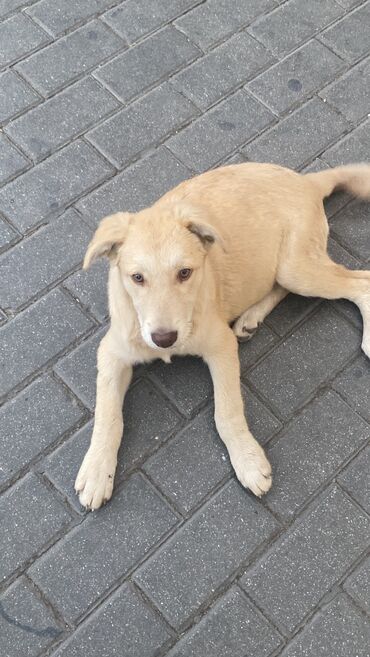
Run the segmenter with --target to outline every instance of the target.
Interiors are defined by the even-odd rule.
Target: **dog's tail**
[[[305,176],[311,180],[318,189],[323,198],[330,196],[336,190],[344,190],[356,197],[370,200],[370,164],[352,164],[354,165],[342,166],[315,173],[310,173]]]

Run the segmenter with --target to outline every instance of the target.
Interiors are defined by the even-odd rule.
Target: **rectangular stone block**
[[[123,48],[124,44],[121,38],[110,30],[105,24],[98,20],[94,20],[79,29],[56,41],[46,48],[19,63],[16,68],[36,90],[46,97],[95,67]]]
[[[196,114],[195,107],[167,83],[165,83],[134,103],[121,111],[87,134],[88,139],[112,162],[120,169],[142,152],[162,140],[172,131],[179,128]]]
[[[92,322],[87,319],[73,302],[68,300],[60,290],[53,290],[36,303],[18,315],[0,329],[0,359],[2,375],[0,386],[0,395],[5,394],[39,369],[52,358],[62,351],[72,342],[80,337],[92,327]],[[13,367],[16,362],[18,367]]]
[[[346,580],[344,584],[345,589],[361,606],[365,610],[369,613],[370,611],[370,557],[366,558]]]
[[[42,0],[29,8],[27,12],[31,17],[42,23],[50,33],[56,36],[73,27],[108,8],[114,4],[117,0],[78,0],[77,4],[74,0]]]
[[[248,571],[239,582],[248,594],[277,626],[284,632],[292,632],[318,604],[327,591],[331,589],[366,548],[370,537],[370,520],[339,488],[333,487],[321,495],[307,511],[304,515],[300,517]]]
[[[353,63],[368,53],[370,49],[370,4],[366,1],[362,6],[339,21],[332,27],[320,34],[320,39],[340,55],[350,62]]]
[[[11,477],[24,467],[44,450],[48,448],[76,425],[83,418],[84,413],[78,406],[74,398],[69,394],[49,376],[43,376],[25,389],[9,402],[3,405],[0,411],[0,441],[2,456],[1,460],[0,479],[1,484]]]
[[[369,156],[370,142],[370,121],[368,120],[355,129],[347,135],[340,141],[324,152],[321,156],[322,159],[332,167],[338,166],[344,164],[349,164],[358,162],[367,161]]]
[[[9,179],[14,177],[30,165],[30,162],[14,146],[3,134],[0,134],[0,184],[4,183]]]
[[[0,68],[10,64],[50,41],[50,37],[24,13],[18,13],[0,24],[0,41],[1,45],[0,54]]]
[[[177,522],[177,518],[166,503],[157,495],[152,487],[139,475],[134,475],[113,498],[109,505],[88,517],[82,524],[78,526],[53,548],[33,565],[29,572],[32,578],[68,620],[76,619],[88,609],[119,577],[123,577],[152,547],[170,531]],[[91,561],[92,550],[95,557]]]
[[[117,57],[98,69],[95,76],[119,97],[122,101],[128,102],[137,96],[197,58],[202,53],[182,33],[172,27],[167,27]]]
[[[74,274],[65,280],[64,286],[81,305],[101,323],[104,323],[108,316],[107,281],[107,275],[109,266],[106,260],[102,259],[87,271],[79,270]]]
[[[39,224],[79,196],[107,178],[113,173],[112,167],[105,161],[88,144],[77,140],[5,186],[0,191],[0,211],[18,228],[23,232]]]
[[[10,69],[0,74],[0,125],[4,123],[19,113],[38,102],[40,98],[30,86]]]
[[[151,557],[137,572],[134,578],[149,598],[153,600],[167,620],[175,627],[180,627],[204,605],[210,595],[225,582],[245,559],[277,530],[278,525],[273,517],[235,481],[231,481],[192,517],[166,544],[162,549]]]
[[[38,231],[20,242],[17,246],[0,256],[0,304],[2,308],[14,311],[23,305],[51,284],[55,282],[80,263],[92,233],[73,210],[69,210],[60,217],[45,227],[41,227]],[[21,278],[19,274],[20,271],[24,273]]]
[[[338,477],[339,483],[347,489],[353,498],[370,514],[370,447],[368,446],[357,455]]]
[[[352,68],[329,86],[322,90],[319,95],[324,99],[328,101],[340,111],[347,119],[353,123],[357,123],[366,117],[369,113],[370,107],[369,100],[370,78],[370,59],[368,58]]]
[[[217,164],[240,145],[250,139],[274,120],[274,116],[262,105],[245,91],[240,90],[174,136],[167,143],[168,147],[184,164],[201,172]]]
[[[6,133],[35,161],[42,159],[117,109],[121,104],[93,78],[87,77],[67,89],[9,124],[6,128]]]

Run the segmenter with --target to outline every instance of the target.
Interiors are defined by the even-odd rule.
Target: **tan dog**
[[[370,198],[370,165],[350,166],[304,175],[273,165],[248,163],[216,169],[184,182],[164,196],[151,207],[136,214],[118,213],[103,219],[88,248],[84,263],[85,269],[97,257],[105,255],[110,258],[109,293],[111,325],[98,350],[97,398],[94,429],[90,446],[82,463],[75,485],[82,505],[94,510],[111,498],[119,448],[123,430],[122,403],[131,379],[133,364],[161,358],[168,363],[174,354],[191,354],[201,356],[209,366],[214,386],[215,420],[218,431],[228,450],[231,462],[241,483],[259,496],[268,491],[271,485],[271,469],[263,450],[250,433],[244,414],[240,386],[237,336],[246,337],[289,291],[308,296],[317,296],[329,299],[346,298],[358,304],[364,320],[362,349],[370,357],[370,271],[351,271],[333,262],[327,254],[328,225],[321,201],[335,189],[341,187],[360,197]],[[229,324],[237,319],[232,329]]]

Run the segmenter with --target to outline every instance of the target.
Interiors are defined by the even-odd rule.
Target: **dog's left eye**
[[[178,271],[178,278],[180,281],[184,281],[190,278],[190,277],[192,273],[192,269],[188,268],[184,268]]]

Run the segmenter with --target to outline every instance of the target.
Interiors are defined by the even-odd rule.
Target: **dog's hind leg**
[[[370,271],[353,271],[333,262],[326,253],[315,253],[311,255],[302,249],[297,249],[289,258],[283,262],[277,277],[280,284],[290,291],[305,296],[314,296],[329,299],[345,298],[355,303],[360,309],[363,320],[363,333],[362,348],[366,355],[370,358]]]
[[[278,284],[275,284],[270,293],[265,296],[262,300],[248,308],[236,321],[233,326],[233,332],[240,340],[247,340],[251,338],[258,326],[283,298],[288,294],[287,290]]]

